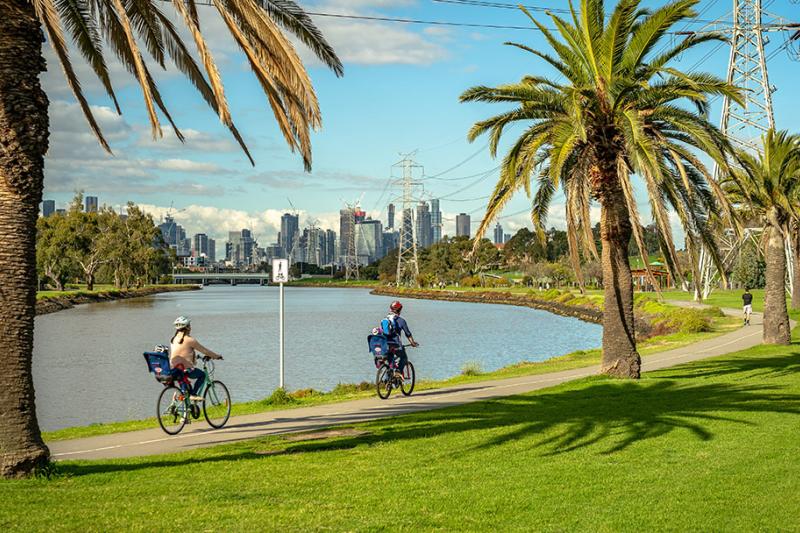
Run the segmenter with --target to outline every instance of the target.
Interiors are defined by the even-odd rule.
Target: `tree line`
[[[157,283],[161,276],[168,273],[175,260],[174,252],[164,242],[161,232],[151,216],[132,203],[127,203],[127,214],[122,215],[105,206],[94,212],[85,212],[82,207],[83,194],[76,194],[66,212],[38,218],[37,225],[36,265],[40,288],[49,287],[59,291],[64,289],[68,283],[83,282],[88,290],[93,290],[95,283],[113,283],[116,288],[139,287],[149,283]]]

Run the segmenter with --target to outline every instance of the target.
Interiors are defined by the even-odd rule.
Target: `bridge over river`
[[[214,272],[206,272],[204,273],[177,273],[173,275],[175,283],[182,284],[186,283],[208,285],[212,283],[225,283],[234,286],[238,284],[253,284],[257,283],[262,286],[269,284],[270,278],[270,273],[236,273]]]

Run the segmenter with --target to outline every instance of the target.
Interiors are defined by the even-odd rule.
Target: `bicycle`
[[[398,357],[394,357],[398,348],[390,348],[389,353],[389,357],[375,357],[375,363],[378,368],[376,375],[376,388],[378,396],[382,399],[388,399],[393,389],[399,388],[401,392],[404,396],[410,396],[414,390],[415,384],[415,370],[413,364],[409,361],[407,361],[402,374],[402,379],[397,376],[398,370]],[[412,345],[403,345],[404,348]]]
[[[184,372],[169,368],[169,359],[163,352],[147,352],[144,354],[150,369],[164,386],[157,400],[157,416],[159,424],[163,431],[170,435],[176,435],[193,419],[200,419],[201,406],[191,400],[191,383]],[[230,416],[231,408],[231,399],[227,387],[220,381],[214,379],[215,364],[207,357],[202,357],[202,369],[205,374],[204,383],[197,395],[202,397],[202,412],[208,424],[215,429],[223,428]]]

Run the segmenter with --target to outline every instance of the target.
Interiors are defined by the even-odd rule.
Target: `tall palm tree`
[[[714,245],[707,223],[717,214],[732,215],[722,192],[697,155],[706,154],[723,166],[732,149],[727,139],[708,121],[709,96],[727,96],[740,102],[740,94],[731,84],[709,74],[683,72],[670,66],[670,60],[702,43],[721,38],[715,35],[691,36],[674,45],[667,33],[677,24],[696,15],[692,8],[698,0],[677,0],[651,12],[640,8],[640,0],[621,0],[607,17],[602,0],[581,0],[579,12],[570,5],[571,21],[549,13],[556,30],[552,31],[525,12],[546,39],[550,52],[515,43],[506,43],[529,52],[554,68],[560,76],[552,79],[539,75],[526,76],[519,82],[495,87],[477,86],[464,92],[460,101],[512,104],[510,110],[475,124],[469,132],[470,141],[488,132],[491,155],[495,156],[506,126],[521,123],[526,127],[503,158],[500,176],[477,234],[483,234],[508,201],[522,188],[532,197],[532,220],[541,235],[555,191],[560,185],[565,196],[570,255],[580,281],[580,258],[597,257],[589,214],[593,200],[601,206],[601,242],[605,300],[602,371],[613,376],[636,378],[640,376],[640,359],[635,343],[632,282],[627,250],[632,236],[643,255],[646,250],[634,188],[634,174],[644,183],[667,262],[680,281],[669,218],[669,207],[677,213],[686,231],[688,249],[694,256],[701,242]]]
[[[158,68],[170,61],[186,76],[253,161],[233,122],[219,72],[201,30],[201,18],[194,0],[172,0],[172,5],[154,0],[4,0],[0,2],[0,344],[3,348],[3,367],[0,382],[0,476],[25,475],[48,461],[48,450],[42,441],[35,413],[31,361],[36,294],[35,229],[43,186],[43,158],[49,145],[48,99],[40,86],[39,76],[46,66],[41,51],[45,37],[55,52],[69,85],[101,146],[111,151],[81,89],[66,43],[68,36],[91,67],[116,108],[120,110],[106,61],[108,50],[139,82],[154,138],[162,136],[161,117],[165,118],[179,138],[183,139],[158,90],[140,44]],[[284,30],[307,46],[339,76],[343,72],[340,60],[308,16],[293,0],[212,0],[214,15],[220,17],[247,58],[291,150],[299,150],[307,170],[311,165],[310,130],[321,126],[320,110],[310,78]],[[163,8],[173,8],[191,36],[202,68],[195,60]]]
[[[791,135],[787,132],[770,130],[763,136],[761,151],[757,154],[742,152],[739,157],[741,166],[735,169],[731,177],[723,182],[723,187],[733,202],[741,208],[746,218],[761,221],[765,230],[763,241],[766,260],[766,278],[763,339],[766,344],[789,344],[791,339],[790,325],[786,302],[785,285],[787,272],[785,244],[800,216],[800,135]]]

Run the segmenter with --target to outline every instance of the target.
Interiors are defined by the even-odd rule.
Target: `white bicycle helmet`
[[[191,325],[190,320],[190,319],[184,316],[180,316],[174,321],[174,325],[177,330],[185,329]]]

